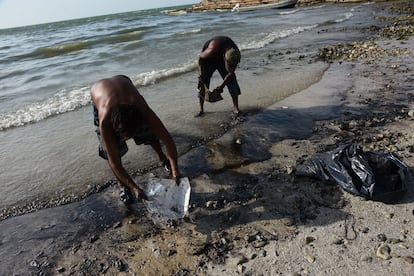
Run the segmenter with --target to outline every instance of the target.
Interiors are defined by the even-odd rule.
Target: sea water
[[[1,219],[38,208],[56,205],[76,200],[95,192],[114,178],[105,160],[99,158],[97,140],[94,130],[90,94],[90,87],[96,80],[118,74],[128,75],[175,139],[180,155],[229,130],[222,127],[231,121],[232,103],[226,91],[225,100],[215,104],[205,103],[206,117],[194,118],[199,109],[197,95],[197,57],[205,41],[216,35],[228,35],[240,46],[242,57],[237,73],[242,92],[239,100],[241,110],[255,112],[307,87],[318,80],[328,65],[316,59],[309,65],[309,56],[317,57],[318,49],[337,42],[351,42],[369,36],[369,28],[380,11],[377,4],[368,4],[321,5],[280,10],[265,10],[242,13],[220,12],[216,11],[175,15],[167,15],[160,9],[146,10],[16,28],[0,30],[0,208]],[[156,156],[149,146],[135,146],[128,141],[130,150],[122,160],[128,171],[134,174],[158,166]],[[211,85],[220,85],[220,78],[215,74]]]

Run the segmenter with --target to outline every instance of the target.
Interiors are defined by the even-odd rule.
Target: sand
[[[254,115],[241,118],[242,122],[221,137],[195,149],[180,157],[181,172],[190,178],[192,189],[189,214],[182,220],[153,225],[142,204],[134,204],[128,209],[118,201],[116,187],[112,186],[82,201],[7,219],[1,222],[0,249],[2,275],[414,275],[414,195],[410,178],[408,190],[400,200],[391,203],[369,200],[343,191],[337,184],[297,175],[296,169],[318,153],[325,153],[352,139],[360,144],[363,149],[397,153],[413,174],[414,156],[414,97],[414,38],[410,36],[407,40],[383,39],[353,45],[353,56],[344,50],[340,59],[328,60],[331,64],[320,81],[306,89]],[[160,169],[136,178],[139,183],[153,176],[162,176]],[[263,124],[271,117],[279,118],[273,124]],[[379,247],[384,254],[377,253]]]

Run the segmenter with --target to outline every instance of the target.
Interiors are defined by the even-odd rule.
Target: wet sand
[[[295,174],[295,169],[316,154],[335,149],[343,140],[356,139],[364,149],[398,153],[412,175],[414,162],[413,149],[414,37],[407,40],[386,39],[346,46],[350,51],[336,45],[333,49],[341,53],[341,58],[323,60],[328,68],[318,82],[260,112],[237,118],[231,131],[181,156],[179,162],[182,173],[190,178],[192,189],[189,215],[182,220],[154,226],[142,204],[135,204],[128,209],[119,202],[116,189],[113,185],[79,202],[6,219],[0,223],[0,255],[2,259],[0,270],[3,275],[259,275],[409,275],[414,272],[414,193],[411,185],[401,201],[389,204],[364,199],[342,191],[339,186]],[[151,177],[164,175],[157,169],[136,179],[139,184]],[[380,255],[376,252],[381,245],[390,255]]]

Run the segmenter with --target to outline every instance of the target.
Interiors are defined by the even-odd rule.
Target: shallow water
[[[95,80],[117,74],[125,74],[132,78],[141,92],[176,140],[180,155],[228,131],[232,125],[230,97],[225,92],[223,101],[215,104],[206,104],[206,117],[195,119],[198,108],[196,93],[197,73],[195,69],[196,58],[205,40],[215,35],[227,35],[232,37],[242,50],[242,61],[237,73],[242,90],[239,106],[248,116],[318,81],[328,65],[316,60],[318,49],[332,43],[357,40],[369,36],[369,27],[376,19],[379,4],[354,4],[350,5],[325,5],[287,10],[273,10],[236,14],[212,12],[170,16],[162,14],[157,10],[121,14],[14,29],[0,30],[0,65],[9,70],[0,72],[0,157],[0,205],[2,218],[44,206],[57,205],[83,197],[95,191],[113,177],[105,161],[98,157],[88,88]],[[155,155],[149,147],[138,147],[129,142],[130,150],[123,160],[127,170],[136,173],[158,165]],[[219,84],[220,80],[216,74],[211,86]],[[271,116],[262,119],[269,122],[279,119]]]

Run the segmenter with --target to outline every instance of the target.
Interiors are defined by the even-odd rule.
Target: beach
[[[355,140],[367,151],[395,152],[413,173],[414,157],[413,93],[414,69],[413,4],[408,1],[396,1],[383,6],[395,13],[395,18],[387,18],[393,23],[370,26],[377,35],[372,39],[345,43],[320,45],[318,52],[284,53],[288,57],[291,82],[280,82],[284,89],[274,87],[279,71],[271,66],[282,55],[277,50],[267,54],[267,61],[254,60],[259,65],[245,65],[238,76],[243,87],[259,91],[254,95],[241,95],[249,99],[240,102],[244,116],[227,119],[217,126],[213,121],[225,113],[219,105],[211,106],[203,121],[190,122],[209,134],[209,128],[220,129],[194,146],[188,146],[179,157],[180,172],[191,180],[191,193],[189,213],[184,219],[156,224],[150,219],[143,204],[137,203],[127,208],[119,201],[117,187],[111,183],[101,186],[85,198],[19,215],[13,215],[1,221],[0,254],[2,275],[414,275],[414,194],[410,177],[408,190],[401,199],[392,203],[369,200],[343,191],[337,184],[295,174],[297,169],[316,154],[329,152],[345,141]],[[162,177],[163,173],[158,166],[133,175],[137,183],[143,183],[153,176]],[[285,96],[265,93],[273,88],[287,91]],[[270,105],[266,97],[279,98]],[[378,248],[384,249],[384,254],[378,254]],[[295,77],[308,80],[295,82]]]

